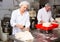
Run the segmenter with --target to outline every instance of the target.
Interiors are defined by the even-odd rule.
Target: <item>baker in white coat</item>
[[[28,9],[30,5],[29,2],[25,1],[22,1],[19,5],[20,8],[13,11],[11,17],[10,23],[13,28],[13,30],[12,34],[14,35],[19,32],[26,31],[24,30],[29,31],[30,24],[29,13],[27,10]]]
[[[54,22],[56,21],[52,18],[51,9],[51,5],[49,3],[45,4],[45,7],[44,7],[38,11],[38,13],[37,17],[38,23],[50,22],[54,21]]]
[[[44,5],[46,6],[42,8],[38,11],[37,17],[38,23],[39,25],[40,23],[44,25],[42,26],[49,26],[50,24],[49,25],[47,24],[47,25],[43,23],[52,23],[55,22],[53,23],[58,22],[52,18],[51,7],[52,6],[48,3]],[[46,31],[46,32],[39,29],[38,30],[43,32],[44,33],[48,33],[48,31]],[[53,32],[51,31],[53,30],[49,31],[49,32]]]

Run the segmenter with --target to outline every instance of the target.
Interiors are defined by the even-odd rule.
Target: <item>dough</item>
[[[48,27],[52,24],[49,22],[45,22],[47,23],[43,23],[43,26]]]
[[[23,32],[19,32],[15,34],[15,38],[22,41],[33,40],[34,38],[30,32],[29,31],[25,31]]]

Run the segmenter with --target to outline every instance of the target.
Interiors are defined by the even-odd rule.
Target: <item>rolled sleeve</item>
[[[54,21],[53,16],[52,18],[52,14],[51,12],[50,20],[51,22]]]
[[[51,17],[50,20],[51,22],[55,20]]]
[[[26,25],[25,26],[26,28],[30,27],[30,21],[29,12],[26,19]]]
[[[40,23],[41,19],[41,12],[39,10],[37,16],[38,23]]]

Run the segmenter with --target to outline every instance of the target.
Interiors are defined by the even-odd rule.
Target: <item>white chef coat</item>
[[[15,10],[12,12],[10,23],[13,28],[13,33],[11,34],[14,34],[18,32],[19,32],[23,31],[19,28],[15,27],[16,24],[18,24],[22,25],[26,27],[29,27],[30,25],[29,15],[28,11],[26,11],[22,14],[24,15],[21,15],[19,9]]]
[[[55,20],[52,18],[52,16],[51,11],[49,11],[47,12],[45,8],[45,7],[41,9],[38,11],[37,19],[39,24],[42,19],[43,22],[47,22]]]

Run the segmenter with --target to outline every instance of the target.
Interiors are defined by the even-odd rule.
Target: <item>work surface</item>
[[[59,38],[57,34],[52,33],[48,34],[40,33],[39,31],[35,30],[34,29],[31,33],[33,34],[34,38],[35,38],[33,42],[52,42]],[[18,42],[22,42],[22,41],[15,39],[14,36],[9,36],[9,38],[17,41]],[[57,41],[56,40],[56,42],[57,42]]]

